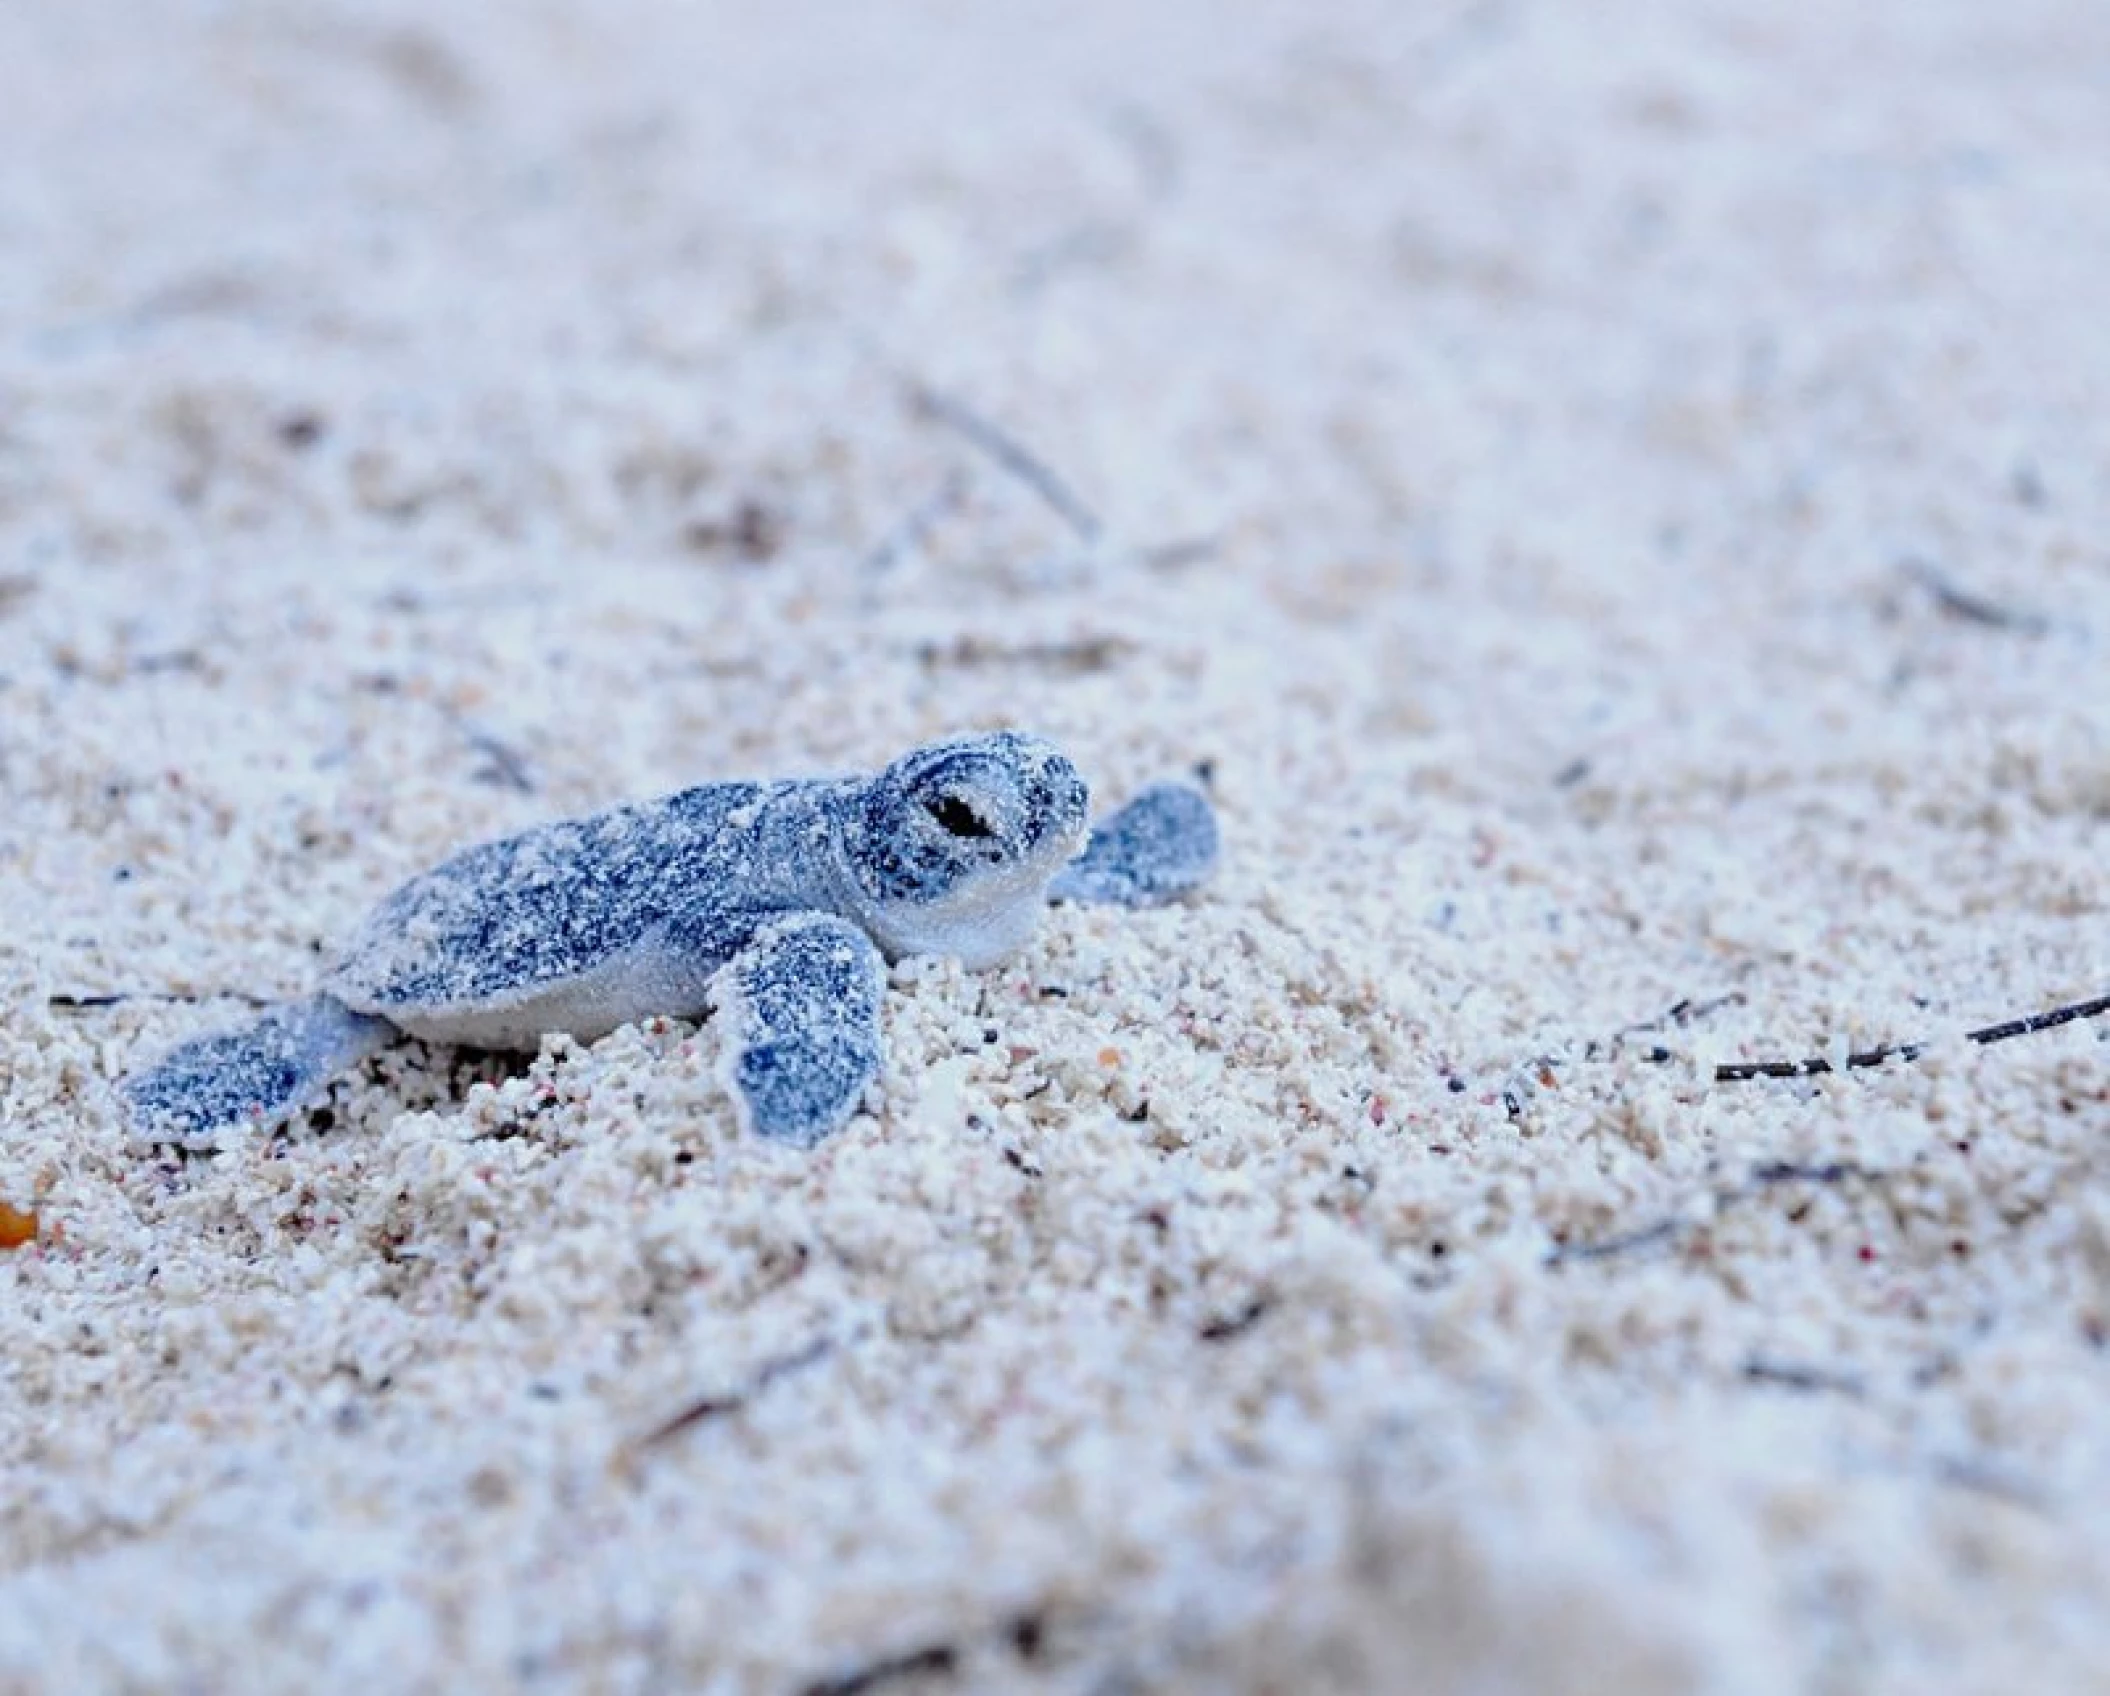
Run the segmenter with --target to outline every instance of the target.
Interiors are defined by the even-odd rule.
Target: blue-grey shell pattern
[[[540,828],[467,850],[395,891],[366,921],[324,987],[349,1007],[384,1017],[411,1034],[494,1047],[532,1046],[553,1029],[590,1041],[629,1020],[656,1014],[691,1017],[704,1011],[710,978],[749,943],[762,925],[788,912],[836,908],[828,841],[831,807],[846,785],[723,783],[693,788],[665,799]]]

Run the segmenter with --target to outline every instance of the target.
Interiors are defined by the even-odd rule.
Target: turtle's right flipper
[[[209,1149],[226,1130],[245,1124],[270,1129],[315,1098],[334,1077],[392,1040],[396,1033],[386,1021],[355,1013],[329,996],[277,1007],[246,1029],[203,1037],[180,1045],[145,1072],[127,1079],[123,1088],[134,1133],[141,1141]]]
[[[881,1004],[885,985],[884,962],[871,940],[857,927],[831,914],[792,917],[765,930],[726,966],[713,989],[716,1012],[730,1024],[726,1077],[745,1130],[773,1140],[810,1148],[840,1128],[856,1110],[882,1064]]]
[[[1213,807],[1201,791],[1183,783],[1163,782],[1148,787],[1114,813],[1094,824],[1086,849],[1054,878],[1047,891],[1050,901],[1143,907],[1169,902],[1202,885],[1216,869],[1220,853],[1219,834]]]

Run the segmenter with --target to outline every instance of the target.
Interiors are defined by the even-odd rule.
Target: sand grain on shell
[[[997,21],[932,7],[394,4],[279,11],[176,1],[150,8],[11,7],[0,27],[0,1201],[37,1234],[0,1254],[0,1688],[1398,1688],[1705,1690],[2087,1688],[2107,1661],[2110,1066],[2096,1024],[1975,1051],[1957,1032],[2105,989],[2110,427],[2107,21],[2063,4],[1674,5],[1414,8],[1352,0],[1034,7]],[[1060,739],[1109,801],[1206,765],[1225,820],[1225,867],[1205,901],[1141,914],[1062,908],[1006,967],[896,969],[884,1100],[811,1158],[736,1136],[711,1028],[651,1023],[509,1067],[409,1044],[369,1062],[296,1134],[184,1162],[131,1148],[111,1088],[134,1058],[306,988],[377,897],[465,843],[714,777],[864,769],[924,737],[1012,721]],[[1930,1038],[1924,1060],[1847,1079],[1708,1087],[1714,1063]]]

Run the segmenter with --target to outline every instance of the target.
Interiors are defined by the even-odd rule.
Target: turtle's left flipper
[[[1087,848],[1055,877],[1048,889],[1049,900],[1140,907],[1168,902],[1196,888],[1213,873],[1219,859],[1219,835],[1212,805],[1200,791],[1186,784],[1166,782],[1152,785],[1093,827]]]
[[[123,1090],[135,1136],[145,1142],[212,1147],[224,1131],[244,1124],[270,1129],[316,1097],[335,1076],[394,1039],[397,1033],[386,1021],[355,1013],[329,996],[275,1007],[248,1028],[199,1038],[178,1046],[145,1072],[126,1080]]]
[[[871,940],[856,926],[834,915],[803,914],[768,927],[726,966],[714,985],[713,1004],[718,1017],[727,1021],[730,1045],[724,1074],[746,1131],[800,1147],[811,1147],[847,1123],[878,1074],[883,1060],[880,1009],[886,979],[883,959]]]

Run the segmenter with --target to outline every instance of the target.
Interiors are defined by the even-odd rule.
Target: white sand
[[[1368,0],[967,5],[8,4],[0,12],[0,1189],[44,1234],[0,1263],[0,1688],[865,1688],[2014,1691],[2110,1687],[2110,1069],[2098,1024],[1822,1084],[1705,1084],[1708,1062],[1942,1034],[2107,987],[2103,633],[2110,628],[2110,10],[2078,1],[1404,6]],[[111,1085],[140,1056],[240,1015],[225,1000],[52,1010],[53,993],[299,991],[372,900],[455,845],[704,777],[862,768],[929,734],[1013,721],[1060,737],[1111,802],[1150,778],[1213,761],[1230,858],[1206,900],[1145,916],[1061,910],[1016,964],[978,976],[928,961],[897,973],[885,1107],[808,1159],[736,1136],[707,1027],[630,1029],[491,1084],[450,1054],[399,1048],[341,1088],[331,1124],[186,1164],[127,1146]],[[927,383],[1027,442],[1105,525],[1095,545],[912,394]],[[2025,619],[2002,627],[1947,609],[1910,559]],[[1725,995],[1736,1000],[1590,1061],[1590,1040]],[[1779,1162],[1851,1167],[1828,1181],[1751,1182]],[[1670,1221],[1621,1253],[1548,1260]]]

